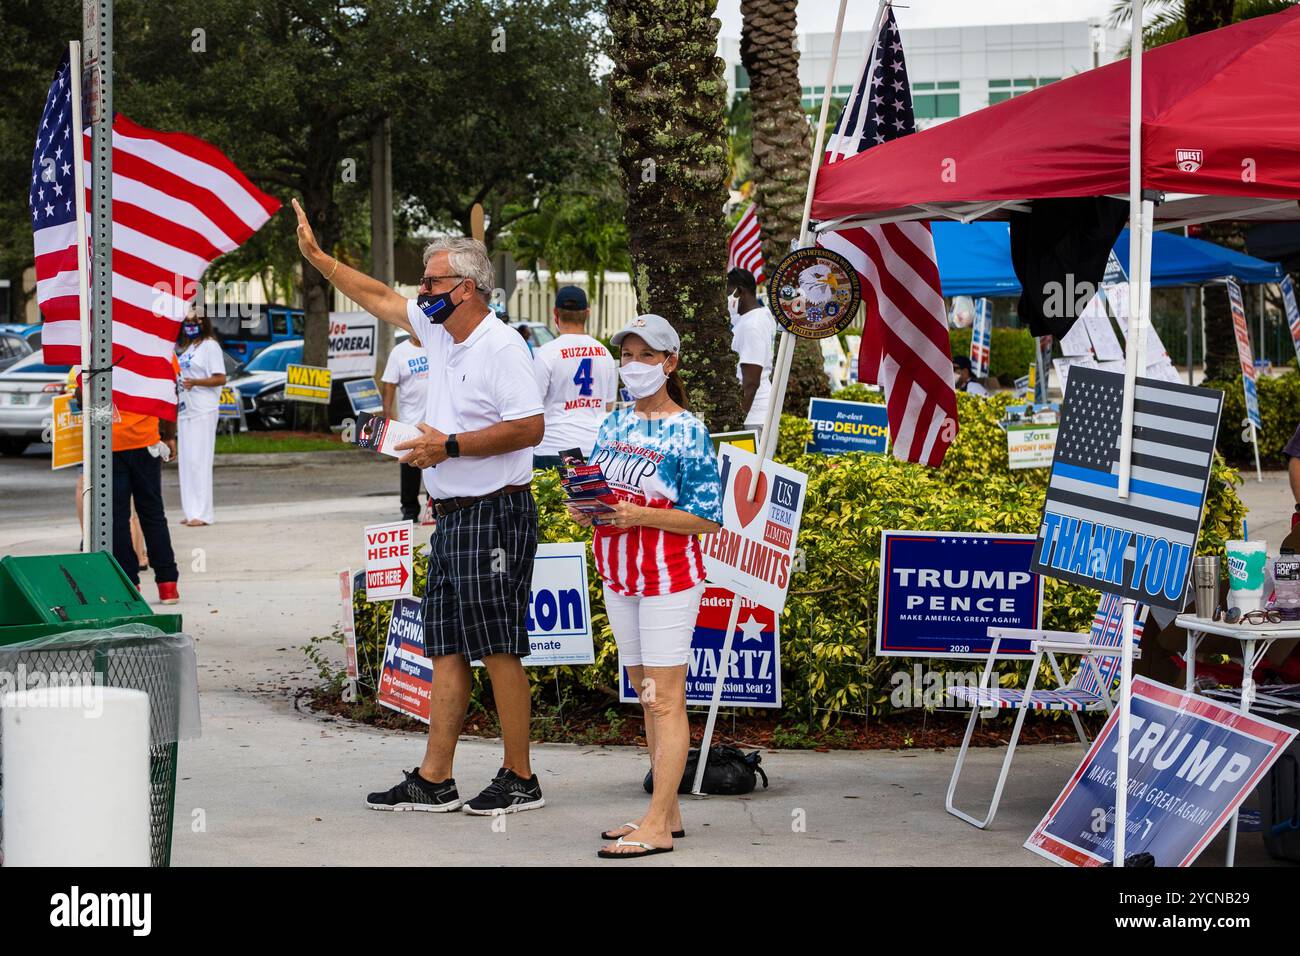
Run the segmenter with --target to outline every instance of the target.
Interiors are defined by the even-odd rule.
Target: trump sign
[[[1126,854],[1151,853],[1157,866],[1189,866],[1225,824],[1298,732],[1294,729],[1241,713],[1222,704],[1139,677],[1133,679],[1125,849]],[[1114,807],[1117,783],[1118,716],[1116,708],[1055,803],[1024,844],[1029,850],[1064,865],[1095,868],[1114,859]]]
[[[882,531],[876,653],[881,656],[957,658],[985,657],[992,647],[987,628],[1037,628],[1041,624],[1043,579],[1029,569],[1036,539],[1031,535],[893,531]],[[1022,657],[1031,655],[1027,640],[1002,640],[998,657]]]

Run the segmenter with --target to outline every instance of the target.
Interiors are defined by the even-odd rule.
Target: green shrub
[[[1292,370],[1278,376],[1260,375],[1256,381],[1262,427],[1259,434],[1259,448],[1261,463],[1264,467],[1286,467],[1286,457],[1282,451],[1300,425],[1300,372]],[[1231,380],[1206,381],[1203,386],[1222,390],[1225,396],[1217,444],[1218,449],[1225,459],[1237,466],[1246,469],[1254,469],[1254,451],[1244,437],[1246,414],[1241,375]]]
[[[996,379],[1003,387],[1013,387],[1015,380],[1026,375],[1030,366],[1035,360],[1035,340],[1027,329],[994,328],[991,335],[990,348],[990,379]],[[970,355],[971,329],[950,329],[951,355]]]
[[[941,468],[933,469],[880,456],[859,454],[827,456],[802,452],[812,433],[808,421],[788,415],[782,417],[776,458],[808,475],[808,488],[799,540],[803,555],[791,580],[789,601],[781,619],[783,685],[787,711],[794,716],[815,715],[809,722],[829,726],[841,711],[885,715],[891,710],[889,677],[912,666],[910,660],[873,657],[881,530],[930,530],[1006,533],[1037,533],[1048,477],[1047,469],[1010,471],[1006,462],[1005,432],[996,425],[1013,399],[1008,394],[985,399],[958,394],[960,430]],[[528,669],[538,699],[560,680],[585,693],[588,704],[602,706],[617,693],[617,650],[604,612],[601,588],[588,550],[588,567],[595,638],[595,666]],[[1241,477],[1216,456],[1198,553],[1223,553],[1225,540],[1237,536],[1245,509],[1233,490]],[[1044,627],[1071,631],[1088,629],[1099,594],[1048,578],[1045,590]],[[590,533],[571,522],[563,508],[558,479],[549,471],[535,473],[533,487],[538,504],[540,541],[590,540]],[[388,603],[369,604],[358,594],[354,605],[359,653],[368,686],[378,686],[374,666],[381,658],[389,616]],[[879,403],[881,395],[854,385],[836,396]],[[976,670],[980,664],[970,661],[929,661],[930,669]],[[1003,668],[1003,682],[1022,681],[1027,664]],[[485,686],[482,672],[476,670],[473,701],[480,704]],[[423,591],[424,558],[416,557],[416,592]]]

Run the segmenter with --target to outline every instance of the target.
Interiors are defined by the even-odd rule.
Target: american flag
[[[760,224],[757,217],[755,204],[751,203],[742,215],[729,237],[727,270],[734,268],[744,269],[752,274],[756,282],[761,285],[764,281],[764,258],[762,253]]]
[[[1129,497],[1118,497],[1123,375],[1079,366],[1069,376],[1042,522],[1030,569],[1153,605],[1181,611],[1186,581],[1199,529],[1222,404],[1222,392],[1144,378],[1138,379],[1135,393],[1133,439]]]
[[[211,261],[245,242],[280,206],[279,201],[255,188],[219,149],[190,135],[147,130],[119,114],[113,122],[113,401],[118,409],[174,419],[176,395],[172,361],[180,322],[198,292],[198,281]],[[45,361],[56,366],[81,363],[72,135],[72,105],[68,58],[66,53],[50,88],[35,145],[30,193],[38,303],[45,320],[42,341]],[[87,210],[91,201],[91,135],[84,132],[84,168]]]
[[[894,457],[938,467],[957,432],[957,410],[947,323],[932,235],[927,223],[911,222],[874,225],[821,234],[818,244],[845,255],[861,276],[865,320],[858,361],[858,381],[884,385]],[[899,33],[891,8],[887,7],[880,31],[865,70],[842,111],[825,156],[827,164],[848,158],[870,147],[915,132],[915,122]]]
[[[1112,593],[1103,593],[1091,627],[1089,643],[1099,646],[1120,648],[1123,626],[1123,600]],[[1108,654],[1094,659],[1096,669],[1088,665],[1086,659],[1080,663],[1080,670],[1071,685],[1087,694],[1108,696],[1111,692],[1121,660],[1120,656]],[[1140,604],[1135,607],[1133,636],[1134,646],[1140,645],[1146,613],[1146,607]]]

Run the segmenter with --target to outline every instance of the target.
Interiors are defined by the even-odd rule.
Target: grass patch
[[[217,454],[269,454],[276,453],[355,450],[355,445],[342,442],[338,435],[307,432],[279,431],[259,431],[217,435],[215,450]]]

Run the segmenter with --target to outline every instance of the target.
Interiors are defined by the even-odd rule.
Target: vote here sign
[[[413,522],[408,520],[368,526],[364,530],[364,539],[366,559],[366,595],[369,602],[409,597],[413,596],[413,553],[414,531]]]

